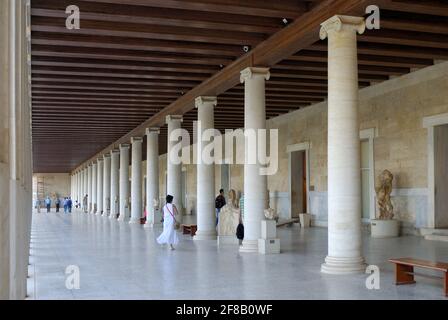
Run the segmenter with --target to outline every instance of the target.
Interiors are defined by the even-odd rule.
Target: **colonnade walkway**
[[[155,240],[162,228],[145,229],[140,225],[122,223],[94,215],[77,212],[70,214],[52,213],[34,213],[31,240],[30,275],[28,282],[28,299],[332,299],[444,299],[440,280],[417,277],[417,285],[395,286],[393,279],[393,266],[386,261],[392,257],[415,256],[424,259],[442,260],[448,256],[448,248],[445,243],[427,241],[419,237],[409,236],[392,239],[371,239],[368,234],[363,234],[364,246],[363,251],[368,263],[377,265],[380,269],[380,290],[370,290],[366,288],[367,274],[336,276],[321,273],[320,266],[327,252],[327,230],[323,228],[300,229],[295,227],[280,227],[278,232],[282,245],[282,254],[266,255],[247,253],[239,253],[236,246],[230,245],[218,248],[215,241],[194,241],[190,236],[182,235],[181,242],[173,252],[158,245]],[[66,268],[72,265],[79,267],[79,289],[66,289],[66,279],[73,274],[66,274]]]

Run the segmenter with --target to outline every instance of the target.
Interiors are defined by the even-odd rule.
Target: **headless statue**
[[[222,207],[219,215],[218,232],[219,236],[235,236],[236,230],[240,220],[240,210],[237,205],[237,200],[235,190],[231,189],[228,194],[228,201],[226,205]]]

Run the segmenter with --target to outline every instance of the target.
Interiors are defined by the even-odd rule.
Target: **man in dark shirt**
[[[216,198],[215,200],[216,216],[216,225],[218,225],[219,219],[219,213],[222,207],[226,205],[226,201],[224,195],[224,190],[222,189],[220,189],[219,194]]]

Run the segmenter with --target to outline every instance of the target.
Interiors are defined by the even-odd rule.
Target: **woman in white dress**
[[[176,206],[173,203],[172,205],[173,197],[174,196],[168,195],[166,197],[166,204],[163,208],[163,220],[164,218],[163,227],[163,231],[161,235],[157,239],[158,244],[169,244],[171,250],[174,250],[174,245],[178,245],[179,239],[176,230],[175,231],[176,218],[175,218],[178,213]]]

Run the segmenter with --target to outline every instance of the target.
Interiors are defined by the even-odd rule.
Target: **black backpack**
[[[244,236],[244,227],[242,223],[239,223],[236,230],[236,235],[239,240],[243,240]]]

